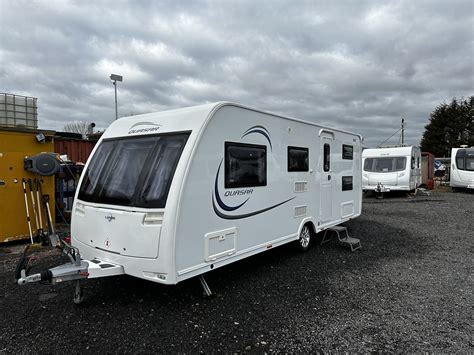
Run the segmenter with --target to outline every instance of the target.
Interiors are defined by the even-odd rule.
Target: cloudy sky
[[[116,72],[125,78],[118,88],[119,117],[224,100],[235,102],[360,133],[368,146],[376,146],[398,130],[402,116],[407,122],[407,144],[418,144],[430,113],[438,104],[474,94],[474,2],[453,0],[361,1],[245,1],[22,1],[0,0],[0,91],[38,97],[40,128],[61,130],[67,122],[76,120],[92,122],[104,129],[114,120],[114,94],[109,75]],[[386,143],[398,144],[399,134]]]

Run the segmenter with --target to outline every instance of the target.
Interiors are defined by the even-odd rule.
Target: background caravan
[[[411,191],[417,188],[421,183],[421,153],[419,147],[413,146],[407,146],[403,147],[379,148],[369,149],[365,149],[362,154],[363,162],[363,168],[362,183],[364,191],[377,191],[381,192],[396,191]]]
[[[451,163],[450,184],[452,188],[463,188],[474,189],[474,148],[472,147],[470,148],[452,148],[451,157]]]
[[[361,136],[339,130],[326,128],[316,124],[273,114],[231,103],[217,103],[119,119],[111,124],[96,146],[81,176],[73,210],[71,229],[72,243],[80,252],[87,265],[89,277],[100,277],[105,270],[109,275],[122,273],[165,284],[173,284],[294,240],[305,250],[313,234],[359,216],[361,212]],[[104,263],[110,266],[93,274],[91,270]]]

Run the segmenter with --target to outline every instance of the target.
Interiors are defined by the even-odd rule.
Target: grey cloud
[[[0,91],[31,95],[39,98],[40,127],[60,130],[70,120],[93,121],[104,129],[114,118],[113,87],[107,76],[113,72],[124,75],[124,82],[118,84],[120,115],[136,114],[221,100],[228,100],[361,133],[366,137],[366,144],[375,145],[386,139],[399,128],[401,116],[407,120],[407,143],[418,144],[430,113],[438,104],[452,98],[473,95],[473,45],[472,38],[473,6],[470,1],[337,1],[258,1],[209,1],[163,2],[149,1],[39,2],[0,0]]]

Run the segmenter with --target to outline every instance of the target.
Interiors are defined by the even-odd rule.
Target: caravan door
[[[321,136],[321,150],[322,154],[321,175],[321,188],[320,211],[321,223],[324,224],[332,220],[332,207],[333,181],[334,177],[332,176],[331,155],[332,145],[333,141],[332,138],[327,136]]]

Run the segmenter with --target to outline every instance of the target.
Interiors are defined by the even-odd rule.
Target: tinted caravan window
[[[324,160],[323,163],[323,170],[326,172],[330,171],[330,145],[328,144],[324,144],[323,149]]]
[[[351,176],[343,176],[342,179],[342,191],[354,190],[353,189],[353,177]]]
[[[344,159],[353,160],[353,146],[351,145],[347,145],[343,144],[342,149],[342,158]]]
[[[256,186],[265,186],[267,182],[266,153],[266,146],[228,142],[225,142],[225,188],[253,187]]]
[[[79,193],[78,198],[84,201],[107,204],[126,206],[154,208],[164,208],[173,176],[182,151],[189,135],[188,133],[180,134],[112,139],[103,141],[94,155],[85,174]]]
[[[456,156],[456,165],[459,170],[461,170],[474,171],[474,149],[461,149],[457,151]]]
[[[293,147],[288,147],[288,153],[287,157],[288,163],[288,172],[306,171],[310,170],[309,169],[308,159],[309,153],[309,148]]]
[[[406,162],[406,157],[386,157],[382,158],[366,158],[364,164],[364,171],[371,172],[390,172],[401,171],[405,170]]]

